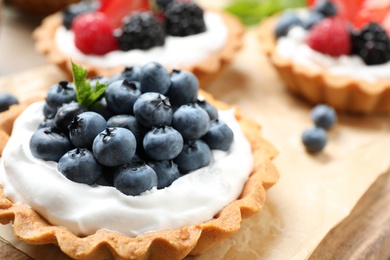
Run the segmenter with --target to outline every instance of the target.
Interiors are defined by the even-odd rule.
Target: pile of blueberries
[[[106,83],[107,87],[103,96],[87,109],[76,101],[76,93],[74,84],[66,81],[60,82],[49,89],[43,111],[45,118],[30,140],[30,149],[35,158],[58,162],[58,170],[70,180],[91,185],[96,183],[101,184],[103,180],[127,195],[137,195],[154,187],[160,189],[170,186],[174,180],[185,174],[208,165],[211,159],[211,150],[215,149],[227,151],[233,142],[234,134],[227,124],[218,118],[217,109],[207,101],[198,99],[199,82],[191,72],[175,70],[169,72],[159,63],[151,62],[141,66],[128,67],[121,74],[108,78],[97,78],[89,79],[90,84]]]
[[[311,118],[314,122],[314,126],[305,130],[302,135],[302,141],[304,145],[308,152],[312,153],[316,153],[321,151],[325,148],[327,141],[327,135],[326,131],[332,128],[337,121],[337,115],[334,109],[328,105],[322,104],[318,104],[312,109],[311,114]]]

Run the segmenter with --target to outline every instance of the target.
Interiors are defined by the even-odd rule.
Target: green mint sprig
[[[238,17],[245,26],[253,25],[258,23],[264,18],[288,8],[304,7],[306,4],[306,0],[236,0],[224,8],[224,10]]]
[[[108,84],[104,84],[97,82],[95,86],[91,86],[90,82],[87,79],[87,74],[88,74],[87,70],[76,64],[71,61],[72,67],[73,79],[76,89],[76,94],[77,102],[82,105],[88,108],[89,107],[104,94],[105,91]]]

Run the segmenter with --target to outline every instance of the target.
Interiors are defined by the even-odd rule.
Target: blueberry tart
[[[48,89],[47,96],[27,106],[24,102],[1,114],[0,133],[9,138],[4,147],[0,169],[0,222],[4,224],[12,222],[16,237],[30,244],[56,244],[65,254],[75,259],[181,259],[188,255],[201,254],[239,230],[242,220],[261,210],[265,200],[266,190],[278,181],[279,175],[272,162],[277,153],[274,147],[262,137],[260,125],[242,116],[237,108],[233,108],[217,100],[199,88],[199,83],[193,73],[177,70],[170,72],[158,62],[144,64],[140,69],[138,80],[126,79],[122,74],[115,77],[87,79],[85,69],[73,63],[73,82],[59,82]],[[117,104],[122,101],[133,107],[132,112]],[[157,84],[148,85],[154,76]],[[168,83],[170,87],[162,87]]]

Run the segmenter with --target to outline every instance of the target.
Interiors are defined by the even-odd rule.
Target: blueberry
[[[129,81],[138,81],[139,83],[141,76],[141,66],[128,66],[124,68],[124,69],[121,73],[112,77],[112,80],[123,80],[125,79]]]
[[[155,172],[157,174],[158,180],[157,189],[162,189],[170,186],[174,181],[180,177],[180,172],[179,172],[177,164],[176,164],[171,160],[169,160],[164,161],[151,161],[147,163]]]
[[[117,169],[117,167],[109,167],[103,166],[102,178],[99,181],[98,179],[98,184],[101,185],[110,186],[114,186],[114,178],[115,172]]]
[[[46,118],[39,124],[38,129],[42,128],[51,127],[56,127],[55,123],[54,125],[54,120],[52,119]],[[64,131],[64,133],[67,133],[67,131]]]
[[[106,99],[103,95],[101,98],[100,98],[92,104],[89,108],[89,110],[97,113],[101,115],[107,120],[113,116],[114,116],[114,114],[108,107]]]
[[[120,127],[125,128],[131,131],[134,135],[137,141],[137,143],[141,143],[147,131],[142,125],[140,125],[135,117],[131,115],[118,115],[111,117],[107,122],[108,127]]]
[[[313,26],[319,22],[324,19],[324,15],[320,13],[315,11],[311,11],[308,17],[302,21],[303,25],[302,25],[304,29],[308,30],[313,27]]]
[[[153,169],[144,163],[135,162],[131,162],[121,166],[117,170],[115,174],[114,181],[114,185],[118,190],[127,195],[137,196],[141,193],[151,189],[157,186],[158,181],[157,176]]]
[[[196,102],[197,98],[197,94],[199,89],[199,84],[198,80],[194,74],[190,72],[177,70],[173,70],[170,77],[171,83],[168,91],[166,95],[170,100],[172,106],[178,107],[185,104],[192,103]]]
[[[97,82],[98,83],[103,84],[107,84],[107,85],[111,83],[113,80],[110,78],[105,77],[101,76],[96,76],[98,77],[94,77],[87,80],[90,82],[91,87],[96,87]]]
[[[17,104],[19,103],[18,99],[14,96],[10,94],[6,93],[0,93],[0,112],[2,112],[8,110],[11,105]]]
[[[182,152],[173,160],[178,166],[180,173],[185,174],[191,171],[193,171],[206,166],[210,164],[211,158],[211,151],[207,144],[201,140],[190,140],[185,142]]]
[[[317,0],[313,10],[320,13],[326,17],[335,16],[337,13],[337,8],[333,2],[328,0]]]
[[[68,5],[67,7],[62,10],[62,21],[65,28],[70,29],[74,18],[81,14],[88,12],[92,12],[98,8],[98,1],[86,2],[82,2]]]
[[[84,148],[76,148],[64,154],[59,161],[57,167],[58,171],[62,173],[65,177],[75,182],[91,185],[95,184],[101,177],[103,173],[103,166],[98,163],[94,157],[92,152]]]
[[[131,161],[135,153],[137,144],[134,136],[130,130],[123,128],[117,127],[115,128],[108,128],[103,131],[97,135],[93,142],[93,146],[92,150],[95,157],[102,165],[110,167],[115,167]]]
[[[97,135],[104,130],[107,126],[106,120],[99,114],[94,112],[88,111],[78,115],[74,117],[68,128],[69,128],[69,135],[72,142],[76,147],[85,148],[91,148],[94,140]]]
[[[317,127],[320,127],[325,129],[326,130],[331,128],[337,121],[337,116],[335,111],[333,108],[323,104],[319,104],[314,107],[311,112],[311,117]]]
[[[50,87],[46,99],[46,103],[51,110],[54,111],[63,104],[65,103],[69,103],[72,101],[76,101],[76,93],[75,88],[73,84],[67,81],[62,81]]]
[[[56,126],[64,130],[64,131],[68,131],[68,127],[72,121],[74,117],[82,113],[87,111],[87,109],[79,103],[72,101],[72,102],[64,104],[60,107],[59,107],[55,116],[54,117],[53,121]]]
[[[173,115],[172,122],[173,127],[180,132],[184,139],[198,139],[208,132],[209,126],[210,118],[206,111],[199,106],[195,103],[191,103],[193,104],[184,105],[179,108]]]
[[[179,132],[173,128],[169,126],[161,126],[163,127],[154,128],[146,134],[143,140],[143,146],[145,151],[148,156],[154,160],[170,160],[174,158],[182,151],[183,145],[183,139]]]
[[[172,116],[173,112],[168,98],[161,94],[154,92],[149,92],[141,95],[135,103],[134,106],[134,114],[137,119],[139,123],[146,127],[150,128],[154,126],[171,125],[172,121]]]
[[[57,108],[51,108],[46,104],[45,103],[43,109],[43,113],[45,117],[45,118],[49,119],[53,119],[55,115],[57,112]]]
[[[208,146],[213,150],[213,149],[225,151],[229,150],[230,147],[233,142],[234,137],[234,133],[226,123],[220,120],[216,119],[217,120],[212,120],[210,123],[210,128],[208,132],[202,137],[202,140],[205,141]]]
[[[141,67],[141,73],[140,81],[141,87],[141,93],[150,92],[156,92],[161,94],[165,94],[168,90],[170,85],[170,77],[169,73],[166,68],[159,63],[155,62],[150,62]]]
[[[212,105],[207,101],[205,100],[197,100],[197,102],[196,103],[207,112],[210,118],[210,120],[218,119],[218,110]]]
[[[279,37],[286,36],[291,28],[295,26],[301,26],[302,24],[302,22],[296,14],[292,11],[287,11],[282,14],[275,27],[274,32],[277,38]]]
[[[327,141],[327,137],[326,132],[324,129],[316,127],[311,127],[303,132],[302,137],[302,141],[304,145],[308,151],[313,153],[320,152],[326,145]]]
[[[105,96],[107,103],[109,109],[116,114],[133,114],[133,107],[136,100],[141,96],[141,92],[139,88],[139,82],[133,81],[121,80],[117,80],[108,85],[106,91]]]
[[[60,129],[55,127],[53,128],[48,127],[46,128],[42,128],[37,130],[32,136],[29,143],[30,150],[33,156],[39,159],[47,161],[54,161],[58,162],[58,161],[65,153],[73,148],[72,144],[65,133]]]

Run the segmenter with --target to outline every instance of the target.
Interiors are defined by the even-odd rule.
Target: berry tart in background
[[[278,181],[279,175],[272,162],[277,153],[274,147],[262,137],[260,125],[242,116],[238,110],[219,101],[200,89],[198,80],[193,73],[174,69],[171,73],[158,62],[148,62],[140,68],[138,80],[131,80],[120,75],[109,78],[102,77],[87,79],[87,71],[72,62],[73,82],[63,81],[50,87],[46,96],[28,106],[24,103],[12,105],[10,109],[1,114],[0,129],[12,129],[12,133],[3,150],[0,168],[0,222],[6,224],[13,221],[14,233],[19,239],[34,244],[56,244],[66,254],[75,259],[181,259],[188,255],[201,254],[239,230],[242,220],[261,210],[264,203],[266,190]]]
[[[272,63],[290,91],[315,104],[325,103],[340,111],[368,114],[373,113],[386,113],[390,112],[390,42],[390,4],[383,1],[359,0],[355,1],[343,0],[318,0],[309,2],[307,8],[287,10],[281,14],[264,21],[261,25],[259,31],[262,48],[268,55]]]
[[[40,15],[47,15],[61,10],[67,6],[71,4],[74,4],[80,2],[80,0],[49,0],[51,1],[45,0],[9,0],[8,2],[22,11],[29,14]]]
[[[135,65],[142,65],[151,61],[158,61],[168,68],[179,68],[195,73],[199,79],[202,85],[213,78],[226,65],[231,61],[242,45],[242,36],[244,29],[240,22],[234,17],[219,10],[205,10],[194,2],[177,0],[101,0],[100,1],[84,2],[70,6],[62,11],[46,18],[33,34],[36,41],[36,50],[46,55],[50,61],[71,74],[71,68],[70,59],[86,68],[91,76],[101,75],[108,76],[118,73],[126,68]]]

